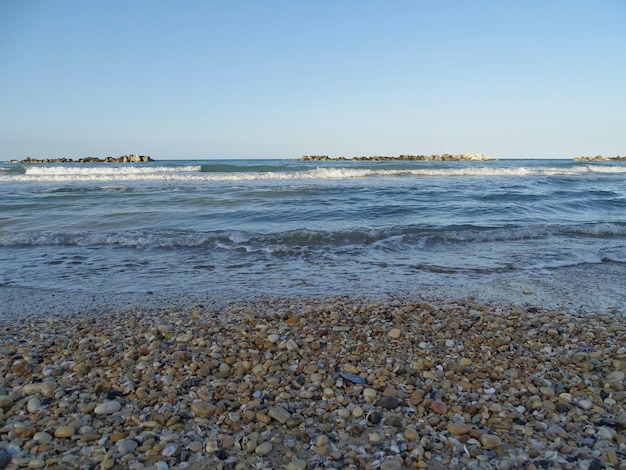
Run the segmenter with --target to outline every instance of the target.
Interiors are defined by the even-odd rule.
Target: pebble
[[[113,400],[111,401],[107,401],[99,405],[94,408],[94,413],[98,415],[107,415],[115,413],[120,410],[122,406],[120,402]]]
[[[365,388],[363,391],[363,396],[365,399],[366,400],[371,402],[376,397],[377,393],[375,389],[371,388]]]
[[[55,430],[54,435],[55,437],[60,438],[68,438],[74,435],[75,431],[73,427],[67,426],[60,426]]]
[[[119,453],[123,455],[133,452],[138,448],[138,442],[132,439],[120,439],[116,444],[116,448]]]
[[[264,456],[270,453],[273,449],[273,445],[269,442],[264,442],[258,445],[257,445],[254,451],[256,455],[260,456]]]
[[[447,429],[450,434],[455,435],[461,435],[466,434],[470,431],[468,430],[470,429],[468,425],[464,423],[450,421],[447,425]]]
[[[38,444],[42,445],[46,445],[50,443],[53,439],[53,436],[51,435],[47,432],[43,431],[39,431],[34,434],[32,438],[32,441]]]
[[[398,328],[393,328],[391,329],[390,329],[388,333],[387,333],[390,338],[397,339],[401,337],[402,331]]]
[[[415,428],[409,427],[404,430],[404,437],[409,441],[415,442],[419,441],[420,437],[419,434]]]
[[[38,412],[41,406],[41,402],[39,398],[35,397],[33,397],[27,401],[27,411],[30,413],[34,413]]]
[[[496,448],[502,445],[502,439],[498,436],[493,434],[489,434],[485,433],[480,436],[479,441],[483,448],[490,449]]]
[[[267,414],[269,416],[282,424],[284,424],[291,418],[291,414],[282,406],[275,406],[270,408]]]
[[[191,410],[196,416],[205,418],[213,415],[218,408],[213,404],[202,401],[198,401],[193,403],[189,406]]]
[[[443,401],[439,400],[434,400],[431,404],[430,406],[431,410],[440,415],[446,414],[447,410],[447,406]]]
[[[0,321],[0,450],[3,460],[13,459],[12,468],[77,468],[87,460],[99,468],[159,469],[252,468],[279,468],[306,470],[308,461],[317,468],[434,468],[438,462],[445,468],[545,468],[576,459],[583,468],[618,467],[626,440],[620,432],[626,424],[626,347],[622,346],[626,327],[610,315],[476,304],[470,299],[459,301],[413,300],[357,301],[347,298],[318,300],[302,298],[234,302],[227,305],[199,307],[186,312],[172,307],[155,313],[137,309],[100,315]]]
[[[322,435],[318,436],[315,442],[315,445],[319,447],[323,447],[327,445],[328,443],[328,437],[325,435]]]
[[[380,470],[400,470],[404,467],[403,466],[401,462],[395,459],[389,459],[391,460],[386,460],[382,462],[380,466]]]
[[[381,398],[376,405],[377,406],[387,409],[394,409],[401,405],[401,400],[394,396],[388,396]]]
[[[308,463],[304,460],[300,459],[296,459],[289,462],[286,467],[287,470],[306,470],[307,464]]]

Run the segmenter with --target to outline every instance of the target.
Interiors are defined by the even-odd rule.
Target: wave
[[[111,176],[163,174],[178,173],[198,172],[202,169],[200,165],[173,167],[175,166],[147,166],[143,167],[133,166],[90,166],[86,167],[68,166],[33,166],[25,169],[25,174],[33,176],[96,176]]]
[[[580,165],[565,167],[491,167],[493,166],[407,168],[343,167],[329,167],[319,166],[313,169],[286,171],[277,166],[197,165],[175,166],[38,166],[26,167],[23,173],[5,172],[0,175],[1,181],[32,182],[56,182],[167,181],[196,182],[224,181],[229,182],[267,180],[309,180],[370,178],[379,177],[385,178],[406,177],[422,178],[427,177],[521,177],[535,176],[539,177],[572,176],[603,173],[610,174],[626,173],[626,166],[608,166]]]
[[[327,231],[302,229],[273,233],[259,233],[240,231],[225,231],[206,232],[166,230],[95,232],[0,232],[0,246],[59,245],[106,245],[139,248],[192,248],[213,246],[218,248],[249,251],[271,247],[288,247],[292,248],[313,247],[344,248],[352,246],[365,246],[373,249],[399,251],[409,246],[424,248],[442,244],[513,242],[557,236],[569,238],[617,238],[626,237],[626,224],[610,223],[559,226],[511,227],[494,228],[471,226],[444,227],[437,229],[428,229],[418,226],[403,226],[384,229],[360,229],[345,231]]]

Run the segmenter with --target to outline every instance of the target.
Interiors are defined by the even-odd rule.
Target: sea
[[[436,162],[418,161],[300,161],[296,159],[194,160],[173,159],[142,163],[31,164],[0,162],[0,314],[6,316],[94,312],[132,307],[159,308],[271,297],[316,298],[348,296],[385,299],[406,297],[464,299],[585,312],[626,313],[626,161],[578,161],[571,159],[506,159],[487,161]]]

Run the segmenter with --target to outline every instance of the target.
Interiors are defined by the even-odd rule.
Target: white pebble
[[[114,401],[108,401],[101,404],[97,406],[94,410],[94,414],[105,415],[112,414],[120,410],[122,406],[120,402],[112,400]]]

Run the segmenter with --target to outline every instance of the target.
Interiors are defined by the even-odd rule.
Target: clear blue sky
[[[312,153],[336,156],[419,154],[481,152],[493,157],[571,157],[581,155],[626,155],[626,0],[517,0],[471,1],[399,0],[169,1],[1,0],[0,5],[0,158],[114,156],[136,152],[158,158],[290,158]]]

